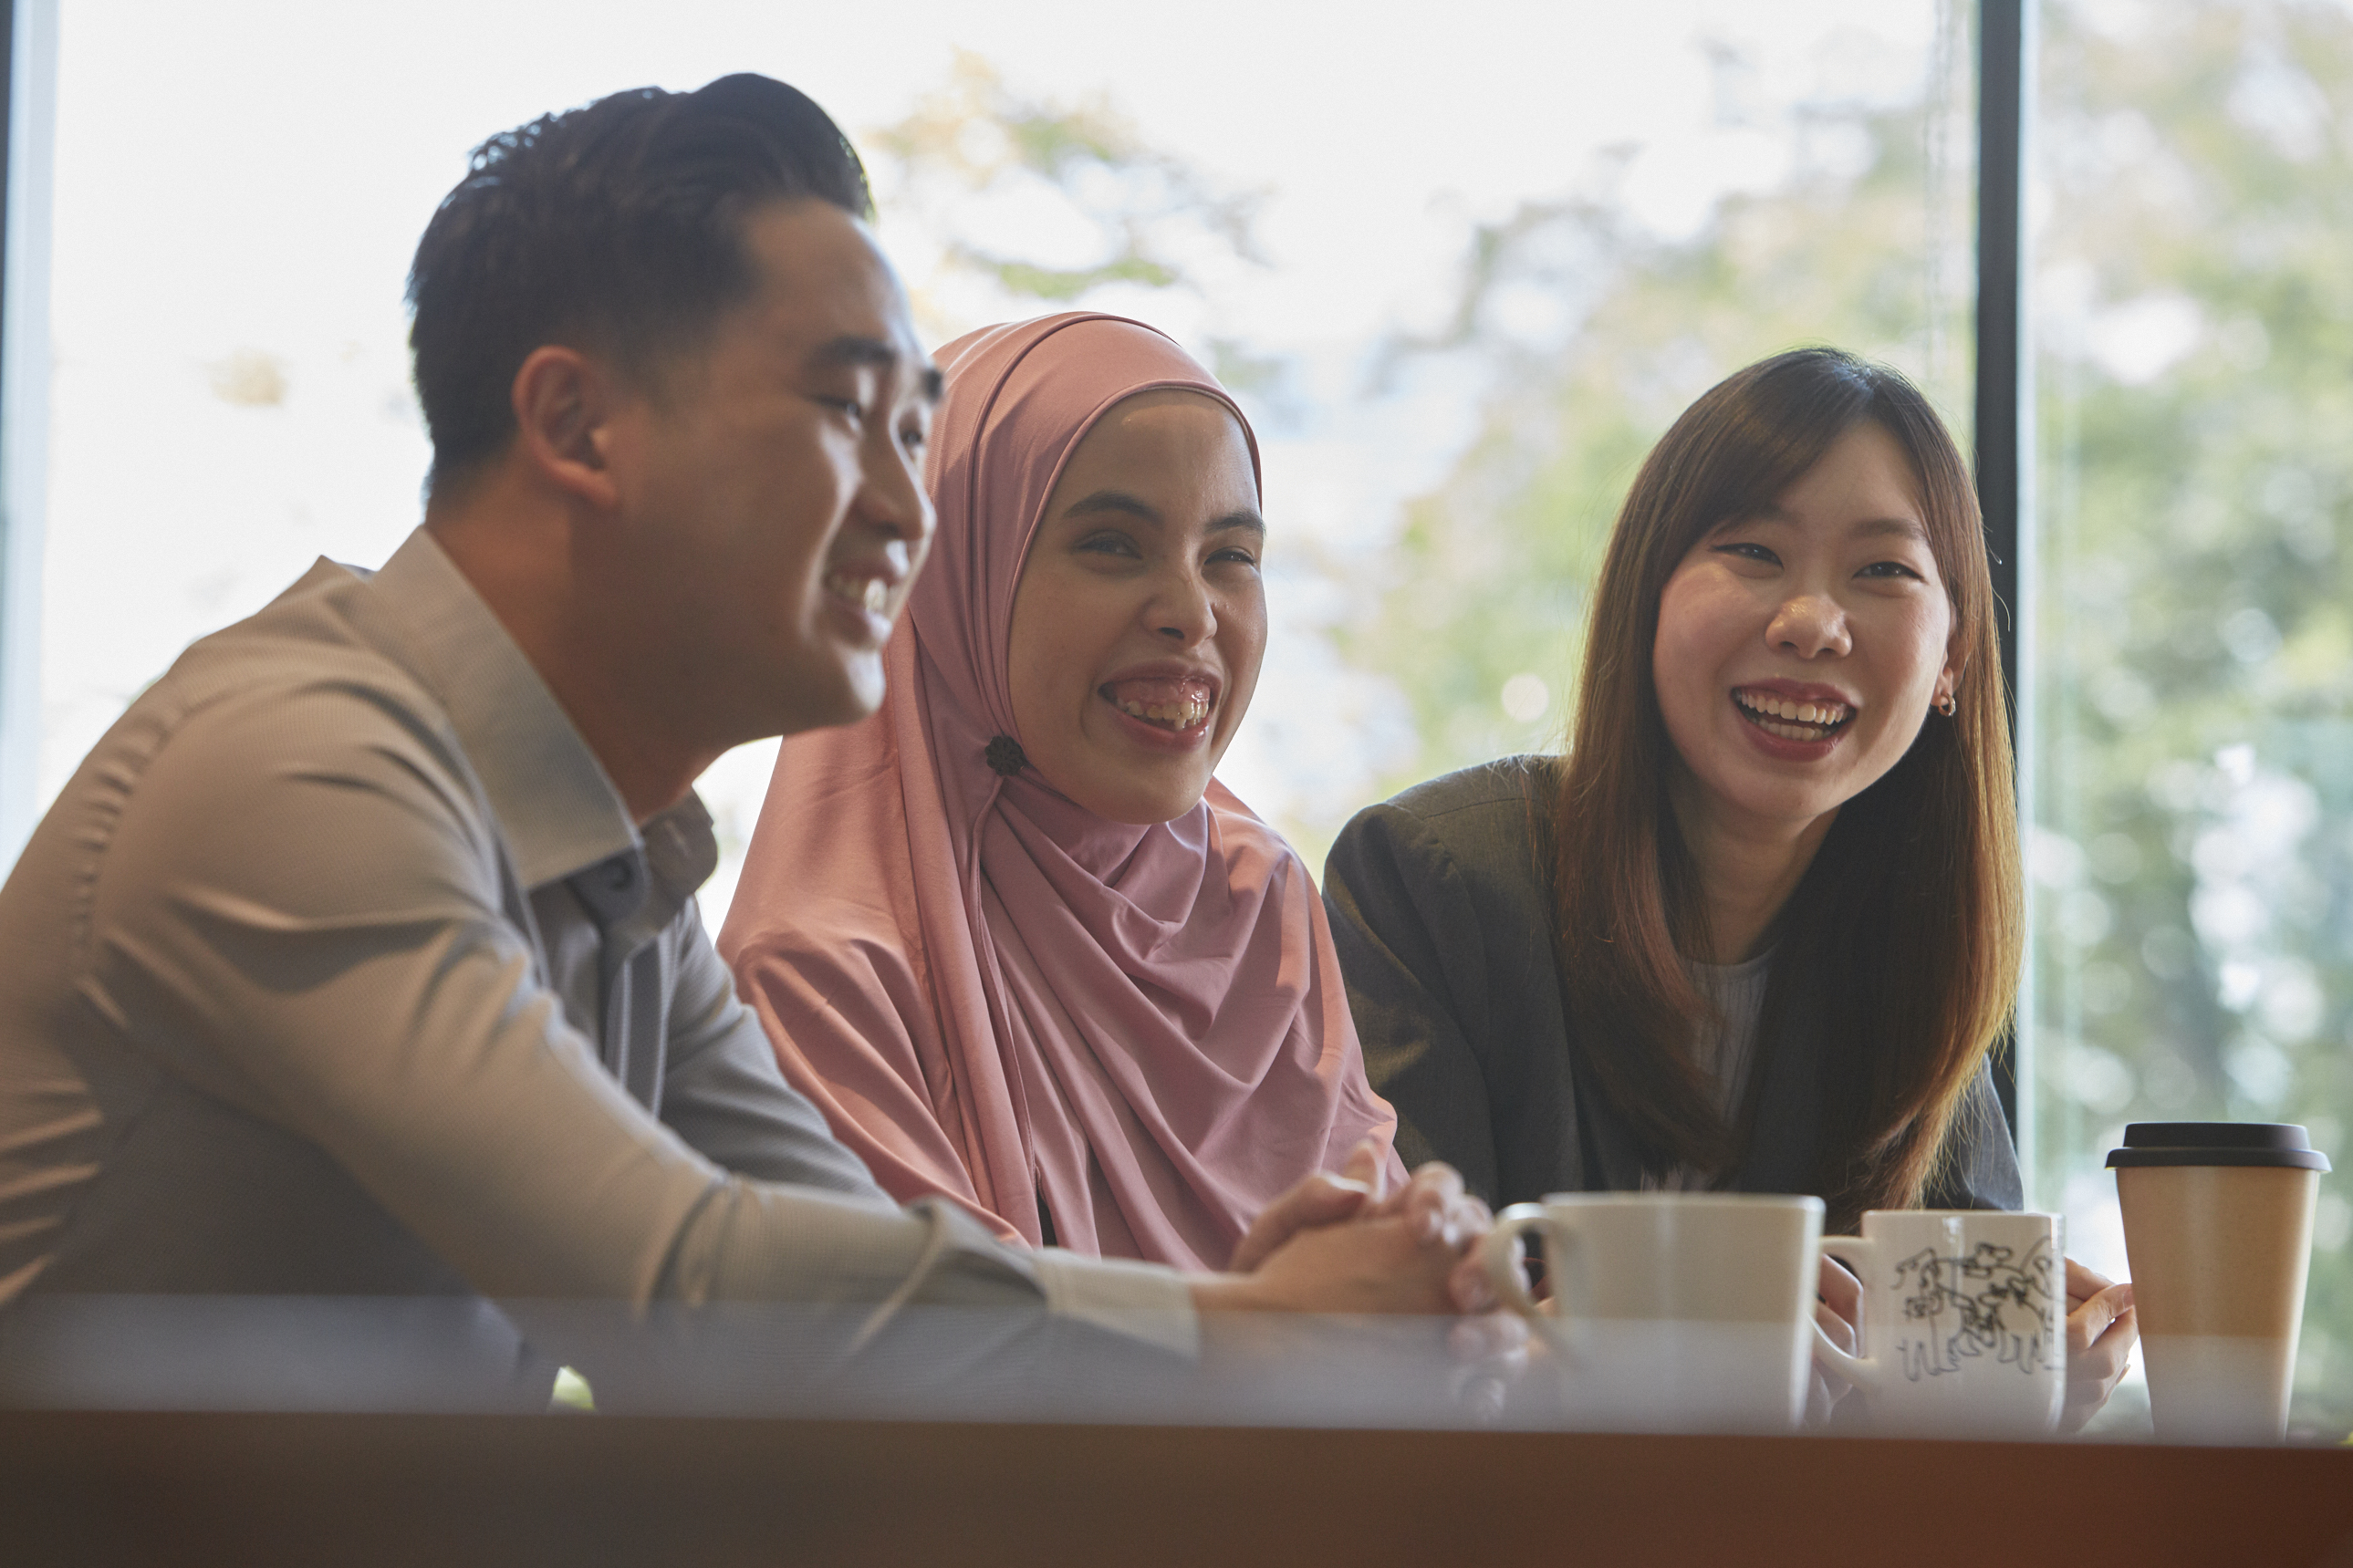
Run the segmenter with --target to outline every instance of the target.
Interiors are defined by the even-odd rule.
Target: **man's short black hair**
[[[815,102],[791,87],[760,75],[738,73],[686,94],[648,88],[622,92],[491,137],[472,153],[470,173],[445,198],[424,233],[408,278],[414,377],[434,449],[432,487],[438,491],[504,449],[516,429],[510,389],[525,358],[551,342],[602,353],[630,375],[648,375],[665,355],[697,346],[718,317],[754,290],[757,271],[744,242],[744,221],[759,207],[782,199],[819,198],[863,218],[872,210],[862,165],[839,128]]]

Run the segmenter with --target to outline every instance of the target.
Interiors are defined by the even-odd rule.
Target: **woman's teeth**
[[[1763,692],[1735,692],[1735,701],[1758,727],[1779,738],[1803,742],[1820,741],[1852,717],[1853,709],[1840,702],[1798,702]]]
[[[822,579],[825,589],[833,595],[871,614],[878,616],[884,614],[889,603],[890,593],[888,584],[881,578],[858,577],[834,572]]]
[[[1123,711],[1135,718],[1180,731],[1195,728],[1207,719],[1210,705],[1206,699],[1194,698],[1176,702],[1145,703],[1131,700],[1114,700],[1115,705]]]

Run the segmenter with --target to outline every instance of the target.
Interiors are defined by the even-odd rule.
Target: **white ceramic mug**
[[[1822,1203],[1811,1196],[1599,1193],[1556,1194],[1505,1209],[1484,1245],[1485,1269],[1504,1302],[1528,1318],[1548,1343],[1563,1378],[1563,1417],[1570,1426],[1609,1429],[1710,1431],[1788,1431],[1803,1417],[1812,1344]],[[1523,1236],[1541,1250],[1552,1297],[1540,1302],[1529,1293],[1517,1247]]]
[[[2063,1404],[2065,1286],[2061,1218],[2048,1214],[1983,1211],[1874,1211],[1863,1215],[1861,1237],[1822,1237],[1820,1251],[1851,1264],[1862,1282],[1861,1357],[1848,1355],[1822,1339],[1822,1356],[1866,1393],[1875,1424],[1882,1432],[2029,1437],[2052,1431]]]

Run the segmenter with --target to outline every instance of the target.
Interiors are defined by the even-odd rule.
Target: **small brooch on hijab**
[[[999,733],[989,742],[986,751],[986,760],[989,767],[1001,776],[1011,777],[1027,765],[1027,759],[1018,742],[1010,735]]]

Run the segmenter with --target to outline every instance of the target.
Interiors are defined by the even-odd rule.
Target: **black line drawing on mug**
[[[1894,1288],[1912,1291],[1902,1299],[1904,1318],[1915,1331],[1903,1341],[1901,1358],[1907,1381],[1961,1371],[1967,1361],[1987,1356],[2031,1376],[2045,1366],[2058,1364],[2057,1300],[2052,1289],[2052,1259],[2048,1240],[2038,1240],[2021,1262],[2011,1263],[2014,1248],[1980,1241],[1968,1258],[1940,1257],[1933,1247],[1924,1249],[1895,1266]]]

